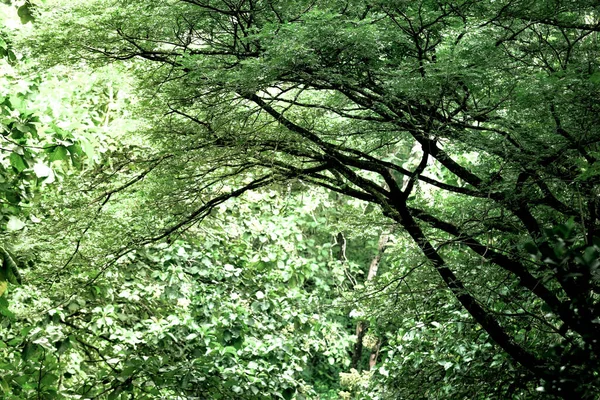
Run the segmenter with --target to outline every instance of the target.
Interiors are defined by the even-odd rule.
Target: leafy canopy
[[[115,241],[130,249],[170,237],[193,226],[229,199],[269,185],[306,183],[377,206],[390,224],[397,225],[428,267],[474,321],[502,351],[521,382],[531,382],[544,393],[564,398],[595,398],[599,386],[597,372],[600,354],[597,257],[598,249],[598,84],[598,7],[594,2],[546,1],[542,2],[454,0],[321,2],[261,0],[101,1],[48,1],[36,10],[42,25],[32,47],[49,62],[123,62],[136,72],[145,101],[142,112],[154,121],[146,132],[151,148],[136,164],[142,170],[129,182],[107,190],[107,202],[113,193],[128,193],[149,174],[155,176],[147,202],[164,211],[160,215],[144,216],[146,223],[125,226],[128,242]],[[507,384],[507,393],[515,392],[515,386]],[[453,371],[450,364],[441,364],[445,371]]]

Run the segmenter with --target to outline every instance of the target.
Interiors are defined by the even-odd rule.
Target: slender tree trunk
[[[366,282],[371,281],[376,277],[378,270],[379,265],[389,239],[389,234],[381,234],[379,239],[378,246],[378,250],[376,255],[371,262],[366,280]]]
[[[374,349],[372,349],[371,354],[369,360],[369,370],[373,368],[376,365],[379,354],[380,349],[383,341],[381,338],[378,338],[377,343]]]
[[[356,334],[357,338],[354,347],[351,363],[351,368],[359,370],[359,364],[363,354],[363,339],[369,327],[367,321],[358,321],[356,328]],[[375,256],[371,261],[365,282],[373,281],[377,274],[379,265],[387,244],[390,234],[382,233],[379,239],[377,252]],[[368,367],[370,369],[376,364],[379,352],[381,341],[379,338],[376,347],[371,352]]]
[[[356,336],[357,338],[354,347],[350,367],[359,370],[359,364],[362,357],[363,351],[363,340],[366,333],[368,329],[368,323],[365,321],[359,321],[356,326]]]

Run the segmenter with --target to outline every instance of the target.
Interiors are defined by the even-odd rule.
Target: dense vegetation
[[[600,394],[600,162],[600,7],[592,1],[450,0],[162,0],[4,0],[0,6],[0,322],[0,394],[5,399],[596,399]]]

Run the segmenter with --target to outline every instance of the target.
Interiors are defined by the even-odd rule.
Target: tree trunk
[[[351,368],[359,370],[359,365],[363,352],[363,339],[369,327],[367,321],[358,321],[356,328],[356,334],[357,338],[354,347],[351,363]],[[379,239],[377,252],[370,264],[367,276],[365,282],[371,281],[376,277],[379,265],[389,239],[389,234],[382,233]],[[379,348],[381,344],[381,339],[378,339],[377,344],[372,350],[369,358],[368,369],[371,369],[376,364],[379,352]]]
[[[376,365],[379,354],[379,351],[383,342],[381,338],[378,338],[377,344],[376,345],[374,349],[372,349],[371,354],[369,360],[369,370],[373,368]]]
[[[358,321],[356,328],[356,334],[357,338],[355,343],[350,366],[356,370],[360,370],[359,365],[361,357],[362,359],[363,349],[363,339],[368,329],[368,323],[365,321]]]

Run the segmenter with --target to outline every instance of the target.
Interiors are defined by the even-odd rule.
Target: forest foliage
[[[485,399],[596,399],[600,385],[600,219],[599,178],[600,9],[594,1],[373,0],[134,0],[7,0],[0,4],[0,228],[0,392],[5,399]]]

